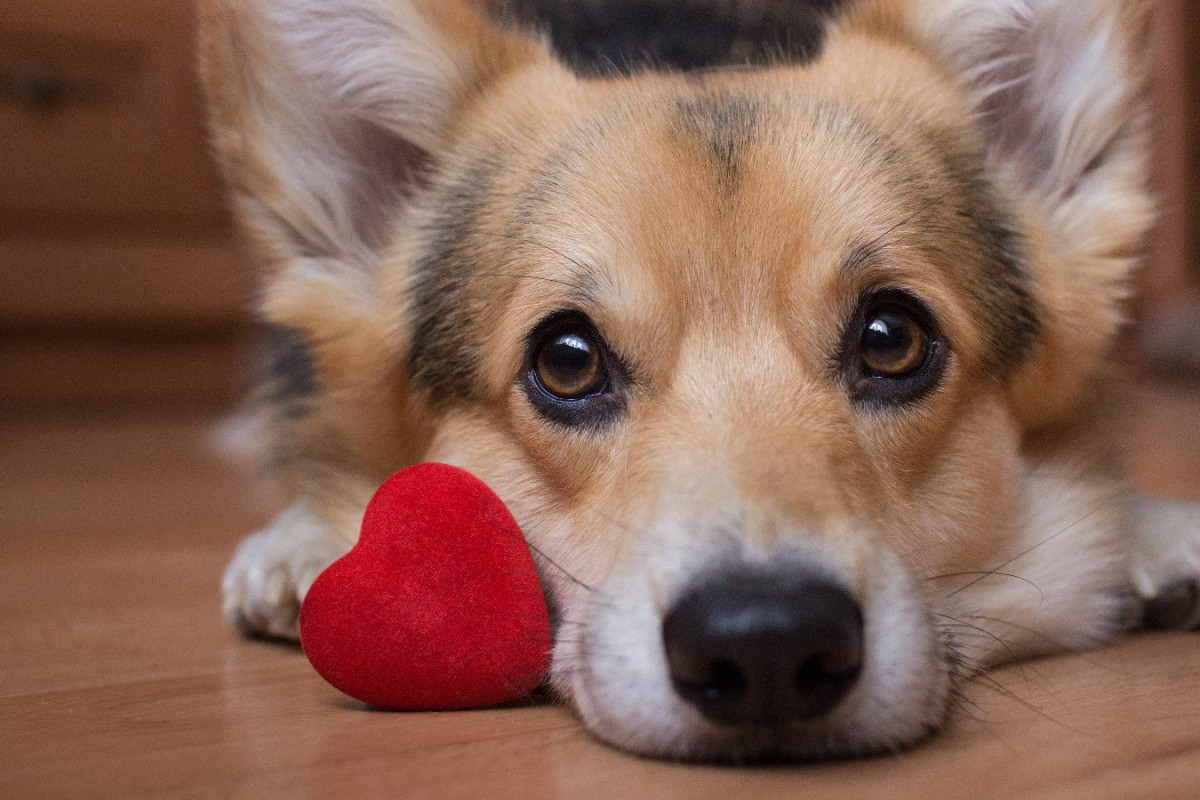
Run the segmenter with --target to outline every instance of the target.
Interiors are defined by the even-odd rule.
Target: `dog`
[[[536,554],[554,630],[550,687],[598,738],[637,755],[699,761],[824,759],[887,752],[915,744],[940,728],[968,677],[1002,661],[1096,646],[1141,625],[1194,629],[1199,621],[1200,511],[1131,494],[1112,467],[1111,421],[1122,368],[1112,360],[1133,275],[1154,228],[1147,177],[1151,115],[1145,92],[1147,8],[1135,0],[584,0],[477,4],[464,0],[203,0],[200,52],[216,150],[263,277],[260,312],[270,326],[270,363],[259,394],[273,465],[294,503],[239,547],[224,579],[225,616],[250,634],[295,638],[299,603],[316,575],[353,545],[366,501],[389,473],[419,461],[452,462],[482,477],[512,509]]]

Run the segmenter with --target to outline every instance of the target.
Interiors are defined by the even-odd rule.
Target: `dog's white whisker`
[[[1026,549],[1016,554],[992,569],[988,570],[971,582],[951,592],[947,597],[951,597],[971,588],[990,575],[994,574],[1067,534],[1077,529],[1097,514],[1114,504],[1122,494],[1124,490],[1116,490],[1097,504],[1081,517]]]
[[[995,570],[973,570],[971,571],[962,571],[932,576],[925,579],[927,581],[945,580],[963,577],[978,577],[982,578],[993,577],[999,577],[1008,578],[1022,582],[1038,592],[1040,600],[1045,601],[1045,592],[1037,584],[1025,577],[1012,573]]]

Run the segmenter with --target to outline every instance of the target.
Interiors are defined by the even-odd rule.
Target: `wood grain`
[[[566,710],[546,704],[464,713],[397,714],[366,711],[322,683],[296,648],[241,640],[219,620],[218,579],[238,537],[266,521],[280,500],[252,466],[253,438],[237,419],[114,417],[102,420],[0,420],[0,778],[0,798],[163,797],[665,798],[1055,798],[1193,798],[1200,786],[1200,636],[1146,635],[1102,650],[1013,666],[969,686],[969,702],[944,733],[916,750],[867,761],[815,766],[734,769],[664,764],[631,757],[593,741]],[[1200,394],[1160,388],[1143,390],[1132,409],[1132,460],[1145,487],[1200,500],[1195,442],[1200,441]]]

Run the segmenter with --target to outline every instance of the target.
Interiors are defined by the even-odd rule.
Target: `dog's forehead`
[[[836,296],[835,287],[859,285],[867,272],[877,284],[897,283],[959,300],[961,316],[986,315],[991,342],[978,344],[978,362],[998,373],[1027,353],[1037,328],[1015,224],[984,177],[982,156],[968,133],[966,111],[949,114],[921,110],[931,92],[904,74],[911,62],[834,43],[818,62],[802,67],[625,76],[610,80],[581,80],[561,99],[545,98],[543,118],[514,120],[530,138],[476,147],[451,171],[439,196],[418,271],[414,365],[443,397],[476,395],[481,329],[510,328],[517,339],[541,318],[559,308],[578,308],[646,347],[684,329],[670,320],[728,329],[774,322],[784,329],[801,330],[804,316],[823,315],[831,326],[849,298]]]
[[[785,292],[779,280],[820,279],[850,256],[858,239],[895,225],[913,202],[914,167],[890,138],[846,108],[803,92],[774,92],[749,84],[723,82],[710,87],[692,81],[685,85],[654,86],[580,124],[532,168],[521,196],[525,238],[546,240],[528,265],[547,279],[569,273],[603,296],[602,308],[659,308],[672,303],[725,312],[740,308],[761,314],[761,302]],[[525,288],[539,294],[555,287],[544,284]]]
[[[571,274],[607,296],[601,306],[661,310],[672,304],[688,306],[691,312],[744,313],[759,317],[778,301],[830,303],[829,283],[867,266],[915,267],[919,276],[899,274],[896,279],[933,279],[941,267],[958,273],[939,276],[954,281],[985,273],[1019,272],[1003,212],[994,205],[979,172],[983,164],[962,131],[949,124],[925,131],[903,115],[872,114],[803,78],[785,73],[773,79],[762,74],[691,77],[686,80],[633,82],[611,103],[603,102],[533,161],[523,182],[520,219],[525,240],[542,238],[541,252],[531,254],[526,266],[546,279]],[[999,263],[968,270],[970,259],[919,259],[913,253],[968,246],[993,251]],[[528,293],[543,294],[554,285],[526,286]],[[957,229],[944,225],[952,217],[963,218]]]

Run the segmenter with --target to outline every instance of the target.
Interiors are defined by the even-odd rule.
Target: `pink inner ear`
[[[508,62],[498,54],[481,64],[474,56],[474,46],[509,40],[485,25],[483,12],[462,0],[416,3],[390,0],[245,0],[214,16],[204,37],[207,87],[225,113],[217,116],[218,143],[234,168],[229,174],[253,203],[247,216],[290,258],[304,260],[308,268],[333,270],[339,282],[354,270],[377,270],[395,234],[406,203],[444,142],[463,94],[474,90],[484,68],[499,70]],[[236,65],[245,79],[230,81],[227,70]]]
[[[348,198],[350,218],[360,240],[376,253],[392,245],[400,214],[405,204],[427,181],[427,174],[432,161],[430,154],[414,144],[375,125],[362,124],[347,155],[353,166],[353,191]]]
[[[1040,65],[1035,51],[1040,45],[1038,36],[1030,29],[1014,27],[997,33],[988,41],[992,49],[978,54],[987,66],[979,71],[983,77],[980,90],[984,98],[980,105],[984,127],[988,134],[989,150],[1011,168],[1015,169],[1022,186],[1033,189],[1053,180],[1062,132],[1059,128],[1061,109],[1068,99],[1061,97],[1067,65]]]
[[[1056,201],[1072,196],[1088,173],[1098,167],[1114,140],[1126,134],[1132,106],[1143,89],[1138,67],[1129,56],[1129,21],[1089,4],[1052,0],[1027,8],[1016,2],[986,4],[950,24],[938,35],[947,39],[957,65],[969,79],[977,97],[991,155],[1015,173],[1023,187]]]

